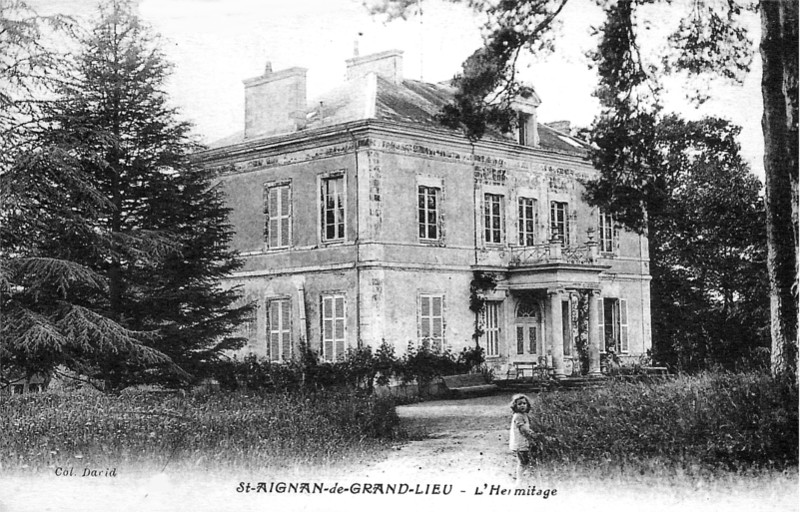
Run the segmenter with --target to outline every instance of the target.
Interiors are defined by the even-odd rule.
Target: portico
[[[539,301],[543,316],[540,329],[544,342],[543,353],[547,365],[553,368],[553,373],[556,379],[565,378],[570,372],[565,367],[565,358],[577,358],[578,354],[574,353],[573,342],[577,321],[573,313],[580,296],[588,302],[587,334],[589,363],[588,375],[600,376],[601,331],[596,327],[601,323],[597,306],[600,295],[600,274],[609,267],[590,263],[582,264],[562,262],[540,264],[512,267],[507,273],[507,280],[505,284],[510,294],[518,299],[517,312],[521,308],[530,310],[531,305],[522,305],[527,301]],[[517,338],[521,334],[517,327]]]

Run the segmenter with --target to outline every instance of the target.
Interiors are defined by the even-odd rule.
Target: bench
[[[483,394],[490,393],[498,389],[496,385],[487,383],[482,374],[475,373],[473,374],[466,374],[447,376],[441,377],[449,395],[459,396]]]
[[[536,362],[528,362],[519,361],[515,362],[512,362],[508,369],[507,376],[508,380],[526,381],[535,382],[548,380],[552,368],[540,364]]]

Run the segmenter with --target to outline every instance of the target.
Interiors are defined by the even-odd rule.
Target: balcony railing
[[[509,267],[519,267],[555,263],[564,263],[586,265],[592,265],[596,263],[598,258],[598,247],[596,242],[590,241],[581,245],[565,246],[561,244],[560,240],[555,240],[548,243],[516,248],[512,249],[509,261]]]

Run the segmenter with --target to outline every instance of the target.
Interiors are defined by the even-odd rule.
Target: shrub
[[[208,367],[205,375],[216,379],[222,388],[228,390],[270,390],[276,392],[287,392],[336,388],[358,389],[370,393],[376,385],[387,385],[394,377],[406,382],[416,382],[424,386],[439,376],[460,373],[483,371],[484,353],[481,347],[464,348],[456,357],[450,350],[441,351],[433,348],[426,339],[419,348],[410,342],[407,353],[401,358],[396,357],[393,347],[384,341],[374,353],[370,346],[348,349],[343,359],[335,362],[321,361],[317,353],[301,343],[297,357],[284,363],[272,363],[250,355],[241,360],[236,358],[226,361],[219,361]]]
[[[595,463],[605,461],[624,465],[636,460],[661,460],[683,466],[696,464],[733,469],[755,466],[784,468],[798,463],[798,393],[796,384],[774,379],[764,374],[746,374],[708,373],[695,377],[682,376],[665,383],[631,383],[615,381],[590,393],[555,392],[539,395],[532,412],[533,428],[541,434],[537,445],[542,459]]]

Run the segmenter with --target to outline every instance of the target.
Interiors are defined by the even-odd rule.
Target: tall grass
[[[649,383],[614,382],[603,388],[591,391],[565,391],[540,394],[532,407],[533,430],[540,432],[538,460],[568,462],[611,467],[664,465],[681,468],[694,467],[740,470],[756,467],[779,469],[798,464],[798,398],[796,385],[781,382],[761,374],[717,374],[677,378],[669,382]]]
[[[139,394],[117,396],[44,393],[0,398],[0,466],[5,471],[50,472],[56,467],[124,467],[150,470],[166,466],[203,470],[275,468],[332,464],[378,450],[382,442],[398,435],[398,419],[392,403],[385,400],[348,393],[282,394],[225,393],[185,397]]]

